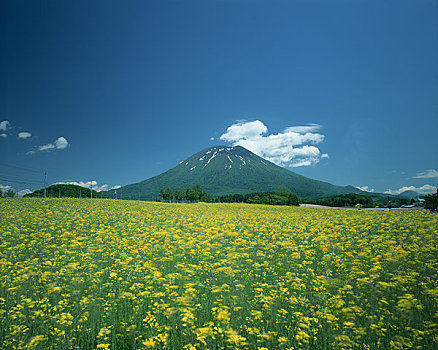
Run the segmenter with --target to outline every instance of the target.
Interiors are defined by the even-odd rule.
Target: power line
[[[0,174],[0,180],[4,181],[15,182],[13,181],[18,182],[16,181],[23,183],[36,184],[40,185],[43,181],[42,180],[32,179],[27,178],[19,176],[3,174]],[[54,182],[52,183],[61,182],[65,182],[56,177],[55,179],[51,180]],[[49,175],[48,172],[47,175]]]
[[[20,181],[33,182],[34,182],[39,180],[31,179],[19,176],[3,174],[0,174],[0,178],[1,177],[5,179],[9,179],[13,181],[17,181],[16,180]]]
[[[7,167],[15,169],[22,170],[35,173],[41,173],[41,171],[25,167],[15,165],[7,164],[3,162],[0,162],[0,166],[3,167]],[[2,163],[4,164],[1,164]]]
[[[8,179],[1,177],[0,178],[1,181],[11,182],[10,183],[22,184],[29,185],[27,184],[41,185],[41,182],[27,181],[22,181],[18,180]]]
[[[40,169],[42,168],[28,166],[8,161],[2,161],[4,160],[0,161],[0,167],[4,166],[2,167],[14,168],[14,169],[26,171],[41,174],[48,170],[46,169]],[[49,173],[58,177],[59,178],[63,177],[63,176],[55,171],[53,171],[49,169],[48,172]]]

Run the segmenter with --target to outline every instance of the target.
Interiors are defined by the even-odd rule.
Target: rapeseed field
[[[128,201],[77,199],[11,199],[0,200],[0,349],[346,349],[438,349],[438,216],[428,213],[349,211],[238,204],[175,204]]]

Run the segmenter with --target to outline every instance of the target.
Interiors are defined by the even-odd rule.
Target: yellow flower
[[[34,336],[30,341],[27,347],[29,349],[33,349],[40,343],[47,340],[47,337],[44,335],[36,335],[38,336]]]
[[[155,340],[151,339],[145,339],[147,340],[143,340],[142,344],[146,347],[148,348],[148,347],[150,348],[155,346],[156,342]]]

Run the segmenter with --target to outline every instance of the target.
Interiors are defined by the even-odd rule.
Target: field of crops
[[[0,349],[370,349],[433,349],[438,347],[438,215],[423,213],[348,211],[237,204],[177,204],[91,199],[12,199],[0,200]]]

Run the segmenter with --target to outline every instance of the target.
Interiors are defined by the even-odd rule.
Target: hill
[[[55,184],[46,188],[46,197],[61,197],[80,198],[91,197],[90,189],[88,188],[70,184]],[[25,195],[24,197],[44,197],[44,189],[41,189]],[[98,192],[93,190],[92,192],[94,198],[101,197],[101,194]]]
[[[350,193],[364,193],[353,186],[337,186],[329,183],[308,178],[276,165],[262,158],[242,147],[215,146],[203,150],[193,155],[173,168],[159,175],[137,183],[124,186],[116,190],[107,191],[106,196],[127,199],[137,199],[150,200],[154,198],[158,198],[160,189],[169,187],[173,190],[182,189],[198,184],[207,192],[215,196],[231,194],[245,194],[255,192],[274,191],[280,186],[284,186],[300,197],[313,198]]]
[[[403,192],[398,195],[400,197],[408,198],[411,199],[411,198],[415,199],[424,198],[424,195],[421,194],[415,191],[408,190]]]

